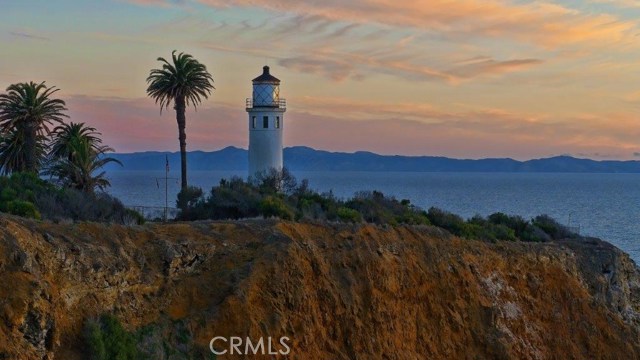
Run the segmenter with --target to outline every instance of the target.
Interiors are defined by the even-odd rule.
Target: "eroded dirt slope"
[[[434,227],[385,228],[369,225],[321,225],[271,221],[209,222],[131,227],[97,224],[54,225],[0,215],[0,359],[86,359],[81,334],[85,320],[107,312],[115,314],[130,331],[154,325],[161,329],[154,340],[140,346],[158,347],[153,359],[181,358],[162,350],[162,341],[175,343],[189,354],[205,354],[212,336],[290,337],[292,359],[639,359],[638,315],[640,299],[638,270],[628,256],[605,242],[589,239],[543,244],[505,243],[493,244],[457,239]],[[218,359],[244,358],[225,355]]]

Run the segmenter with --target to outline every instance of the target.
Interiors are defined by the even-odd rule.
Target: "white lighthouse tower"
[[[253,80],[253,91],[252,98],[247,98],[246,109],[248,113],[249,135],[249,176],[254,176],[258,173],[272,169],[281,170],[283,166],[283,143],[284,113],[286,109],[286,101],[280,98],[280,80],[270,74],[268,66],[264,66],[262,74]]]

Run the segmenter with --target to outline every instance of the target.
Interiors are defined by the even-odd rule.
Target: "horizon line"
[[[318,149],[304,145],[295,145],[293,146],[284,147],[284,150],[294,148],[306,148],[314,151],[331,153],[336,154],[344,154],[351,155],[361,153],[366,153],[379,156],[388,157],[423,158],[442,158],[456,160],[467,160],[471,161],[488,160],[509,160],[517,162],[526,162],[531,161],[565,157],[580,160],[587,160],[597,162],[639,162],[640,159],[596,159],[588,157],[580,157],[580,155],[566,154],[549,155],[544,157],[529,158],[525,160],[519,160],[508,156],[504,157],[465,158],[445,156],[446,155],[427,155],[385,154],[367,150],[345,151],[341,151],[322,149]],[[148,153],[169,154],[180,154],[180,151],[162,150],[141,150],[143,151],[123,152],[112,152],[109,154],[120,155],[128,155]],[[206,153],[213,153],[222,151],[230,148],[246,151],[249,149],[232,145],[228,145],[214,150],[203,150],[199,149],[191,150],[187,150],[187,153],[199,152]]]

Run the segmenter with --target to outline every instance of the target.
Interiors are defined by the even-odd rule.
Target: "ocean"
[[[409,199],[414,204],[425,209],[433,206],[447,210],[467,218],[477,214],[485,216],[495,212],[499,212],[531,218],[541,214],[548,214],[563,224],[579,228],[581,234],[598,237],[607,240],[631,255],[637,264],[640,258],[640,174],[496,173],[435,173],[413,172],[293,172],[298,179],[308,179],[311,187],[321,192],[332,191],[336,196],[346,198],[361,190],[377,190],[400,199]],[[107,191],[119,198],[128,206],[165,206],[165,172],[118,171],[107,174],[113,186]],[[220,171],[194,171],[189,173],[190,185],[198,186],[207,192],[223,178],[228,178],[234,175],[246,176],[246,172]],[[174,207],[179,185],[179,173],[171,172],[168,184],[168,207]]]

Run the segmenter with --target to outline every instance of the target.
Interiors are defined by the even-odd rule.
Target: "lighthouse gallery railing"
[[[247,98],[246,101],[246,107],[247,109],[251,109],[255,107],[262,107],[275,108],[286,109],[286,100],[284,99],[274,100],[270,102],[262,103],[259,104],[254,106],[254,103],[252,98]]]

